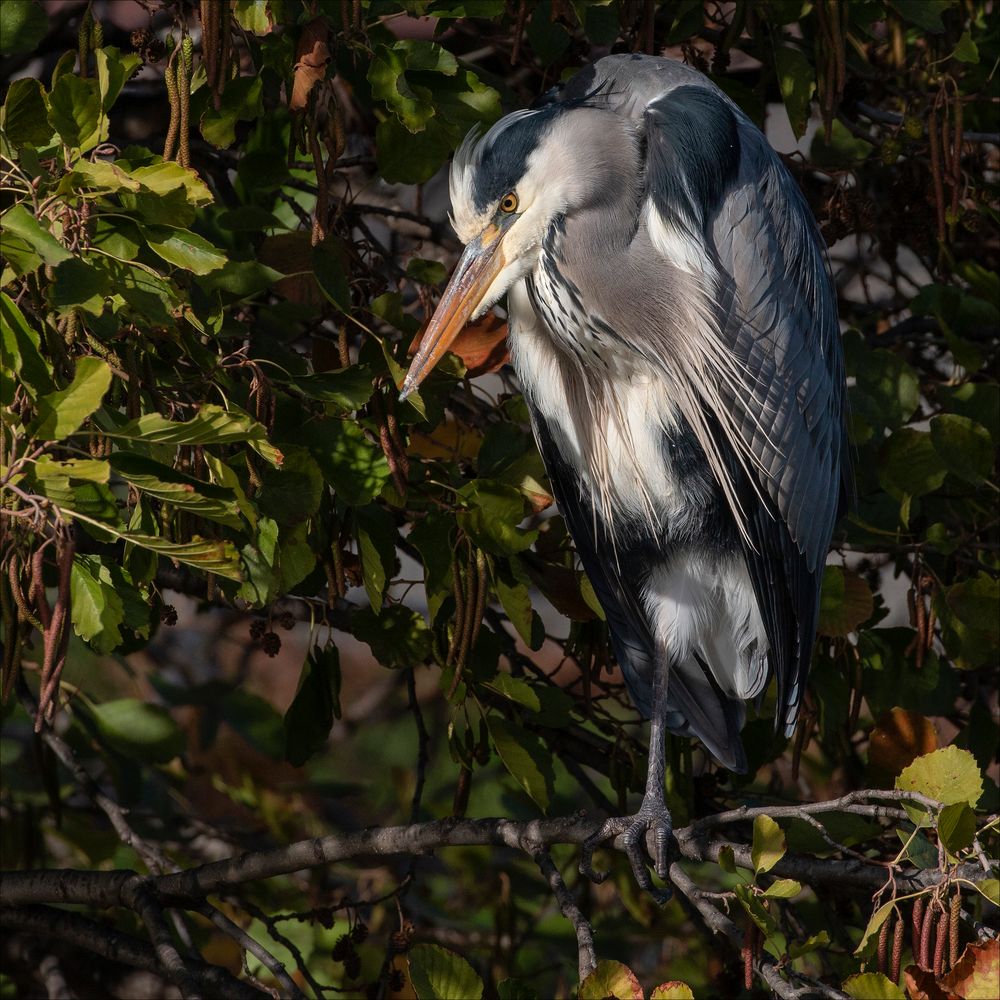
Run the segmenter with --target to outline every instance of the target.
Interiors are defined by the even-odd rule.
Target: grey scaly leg
[[[594,850],[603,843],[621,834],[624,838],[625,850],[638,885],[662,905],[673,895],[669,889],[659,889],[653,885],[647,866],[646,833],[652,831],[654,839],[654,869],[659,878],[667,880],[669,867],[669,845],[672,834],[672,821],[664,796],[667,699],[668,669],[663,658],[654,674],[653,691],[653,712],[651,718],[646,790],[639,810],[634,816],[612,817],[606,820],[599,830],[583,843],[579,872],[598,884],[607,877],[607,873],[595,871],[592,864]]]

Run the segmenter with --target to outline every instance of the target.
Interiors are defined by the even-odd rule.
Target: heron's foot
[[[653,868],[660,879],[667,880],[669,868],[669,847],[672,834],[672,822],[670,813],[662,799],[646,796],[637,814],[626,817],[613,817],[606,820],[598,831],[583,843],[579,872],[598,885],[605,880],[608,873],[595,871],[593,867],[593,853],[601,845],[619,835],[623,836],[626,854],[630,862],[637,884],[659,904],[665,903],[673,896],[669,888],[662,889],[653,885],[649,871],[646,844],[647,832],[653,833]]]

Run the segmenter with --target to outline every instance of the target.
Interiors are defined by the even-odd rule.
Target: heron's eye
[[[507,214],[513,213],[517,210],[519,202],[516,194],[510,191],[500,200],[499,207],[501,211]]]

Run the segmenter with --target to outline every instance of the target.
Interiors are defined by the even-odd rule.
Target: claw
[[[661,889],[653,885],[649,872],[646,851],[646,833],[653,832],[653,866],[658,877],[666,881],[669,870],[669,849],[672,827],[669,813],[662,801],[644,799],[638,813],[629,817],[613,817],[606,820],[599,829],[583,843],[579,868],[580,873],[596,884],[602,883],[609,873],[595,871],[593,867],[593,854],[597,847],[619,835],[623,835],[625,852],[639,887],[661,905],[673,896],[669,888]]]

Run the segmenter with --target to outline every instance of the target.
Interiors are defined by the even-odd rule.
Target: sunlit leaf
[[[896,781],[896,789],[914,791],[946,805],[965,802],[974,807],[983,793],[982,774],[972,754],[953,746],[948,746],[919,757],[903,770]]]
[[[783,856],[785,852],[785,836],[780,826],[772,819],[764,814],[754,819],[751,858],[756,874],[771,870]]]
[[[622,963],[611,960],[601,960],[593,971],[581,982],[577,996],[581,1000],[607,1000],[612,997],[616,1000],[642,1000],[644,993],[637,978],[630,968]]]
[[[483,984],[476,972],[464,958],[440,946],[428,944],[418,944],[409,950],[407,957],[410,979],[418,1000],[480,1000],[483,994]]]

